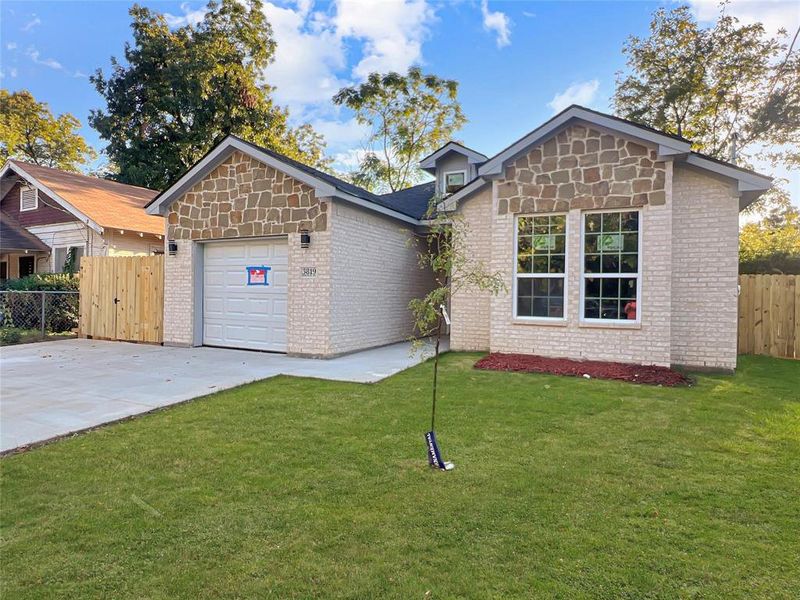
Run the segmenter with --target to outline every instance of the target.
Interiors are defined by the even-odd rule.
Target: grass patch
[[[616,382],[473,370],[477,354],[449,354],[443,359],[437,433],[446,459],[456,462],[456,470],[445,474],[427,469],[423,436],[429,417],[430,364],[423,364],[378,384],[362,385],[283,377],[252,384],[2,459],[2,576],[4,597],[223,598],[254,597],[450,598],[569,597],[654,597],[794,598],[800,594],[800,408],[800,362],[743,356],[737,376],[699,375],[693,388],[646,387]]]

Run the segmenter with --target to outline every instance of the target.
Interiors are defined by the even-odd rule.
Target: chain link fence
[[[79,313],[79,293],[75,291],[21,291],[1,290],[0,295],[0,346],[69,336],[77,333]]]

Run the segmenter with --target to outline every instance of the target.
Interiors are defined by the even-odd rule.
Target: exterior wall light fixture
[[[300,232],[300,248],[309,248],[311,239],[310,235],[310,231],[307,229],[301,229]]]

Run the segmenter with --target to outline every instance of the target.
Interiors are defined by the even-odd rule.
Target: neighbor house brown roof
[[[0,252],[19,251],[33,251],[50,252],[50,248],[36,236],[28,231],[15,220],[14,218],[3,211],[0,211]]]
[[[157,195],[157,191],[103,179],[36,165],[18,160],[8,161],[28,174],[37,181],[82,213],[102,228],[117,229],[163,235],[165,227],[163,217],[150,215],[145,212],[144,206]]]

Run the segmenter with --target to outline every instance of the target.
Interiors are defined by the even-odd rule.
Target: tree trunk
[[[434,368],[432,392],[432,408],[431,431],[434,431],[437,394],[437,381],[438,373],[439,351],[442,326],[442,317],[439,315],[437,326],[435,345]]]

